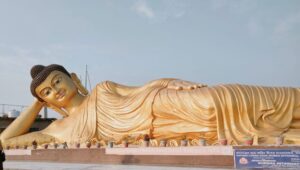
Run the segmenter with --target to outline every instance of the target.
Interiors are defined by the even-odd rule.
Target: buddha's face
[[[58,107],[64,107],[68,105],[68,104],[77,93],[77,89],[71,78],[66,75],[65,73],[58,71],[52,71],[48,76],[35,90],[36,94],[47,103],[54,105]]]

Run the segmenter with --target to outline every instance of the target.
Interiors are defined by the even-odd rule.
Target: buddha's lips
[[[62,99],[65,95],[66,91],[62,89],[61,91],[60,89],[56,95],[56,99]]]

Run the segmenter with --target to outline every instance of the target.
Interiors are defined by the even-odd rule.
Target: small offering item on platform
[[[244,145],[245,144],[247,146],[252,146],[253,144],[253,137],[245,137]]]
[[[91,148],[91,142],[87,142],[86,145],[87,148]]]
[[[227,143],[227,139],[220,139],[219,142],[220,145],[226,146],[228,142]]]
[[[204,139],[199,139],[199,146],[206,146],[206,140]]]
[[[37,149],[37,142],[34,140],[32,143],[32,145],[33,149]]]
[[[123,140],[122,143],[123,147],[127,148],[129,145],[129,144],[127,140]]]
[[[284,140],[284,137],[283,136],[279,136],[277,137],[276,138],[276,145],[278,145],[278,146],[283,144]]]
[[[59,145],[56,143],[54,143],[54,148],[57,149]]]
[[[108,148],[113,148],[114,144],[114,142],[110,141],[108,143]]]
[[[161,140],[159,146],[162,147],[166,147],[167,141],[165,140]]]
[[[97,142],[96,144],[96,148],[100,148],[101,146],[100,142]]]

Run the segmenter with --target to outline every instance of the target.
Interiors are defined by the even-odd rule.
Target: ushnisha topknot
[[[55,64],[53,64],[46,66],[40,65],[36,65],[31,68],[31,75],[32,79],[31,86],[30,85],[32,95],[38,99],[38,100],[43,102],[43,100],[39,97],[38,96],[35,91],[36,87],[40,85],[48,76],[52,71],[59,71],[64,73],[70,77],[71,77],[69,73],[63,66]]]

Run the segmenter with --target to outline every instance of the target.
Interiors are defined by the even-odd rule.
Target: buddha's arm
[[[3,143],[7,140],[24,134],[27,132],[33,123],[35,121],[36,117],[42,108],[44,104],[41,102],[37,100],[35,100],[32,105],[31,105],[16,118],[3,132],[0,137],[1,142]]]
[[[3,147],[7,147],[8,146],[12,148],[16,148],[16,146],[22,147],[23,146],[31,146],[33,141],[36,141],[38,145],[42,145],[40,144],[55,142],[55,138],[49,135],[45,134],[42,133],[38,131],[39,132],[33,132],[23,135],[22,135],[8,139],[7,139],[3,141],[2,142]]]

